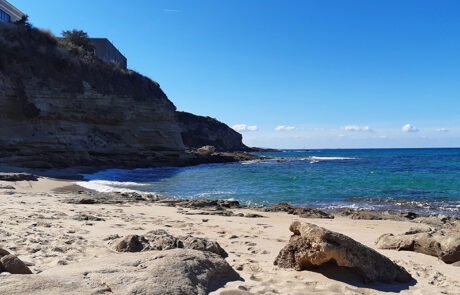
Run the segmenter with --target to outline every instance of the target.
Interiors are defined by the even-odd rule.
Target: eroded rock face
[[[57,45],[56,41],[36,30],[25,30],[18,26],[8,25],[0,25],[1,35],[6,37],[0,40],[0,108],[2,112],[0,119],[0,143],[2,147],[0,154],[0,160],[5,163],[34,168],[48,168],[74,165],[123,164],[153,160],[161,155],[156,152],[167,151],[183,151],[184,147],[175,113],[176,108],[163,92],[157,83],[134,72],[121,69],[92,57],[75,54]]]
[[[386,234],[379,237],[376,242],[377,247],[383,249],[392,249],[397,250],[412,251],[437,257],[446,263],[454,263],[460,261],[460,227],[458,224],[449,228],[439,229],[417,230],[412,230],[400,235]]]
[[[332,219],[335,217],[332,215],[327,213],[320,210],[314,208],[310,208],[293,206],[289,204],[285,203],[281,203],[277,205],[258,207],[254,208],[254,209],[265,212],[285,212],[289,214],[297,215],[304,218],[323,218]]]
[[[183,141],[186,147],[190,149],[196,149],[208,145],[214,146],[217,151],[246,151],[251,150],[242,143],[242,135],[223,123],[211,117],[198,116],[187,112],[177,112],[177,116]]]
[[[376,281],[387,283],[395,282],[408,282],[412,280],[411,276],[406,270],[372,249],[346,236],[309,223],[302,223],[298,221],[294,221],[290,226],[290,230],[293,234],[290,239],[289,243],[281,250],[274,263],[274,264],[284,268],[293,268],[297,270],[303,270],[333,262],[340,266],[347,267],[361,276],[366,283]]]
[[[190,236],[180,237],[176,237],[169,234],[163,230],[153,230],[144,235],[129,235],[125,237],[117,239],[111,242],[111,248],[118,252],[138,252],[156,250],[167,250],[181,248],[190,249],[214,253],[224,258],[228,256],[225,250],[216,242],[202,238],[198,238]]]
[[[203,295],[222,286],[229,281],[240,280],[239,276],[223,258],[213,253],[186,249],[174,249],[169,251],[115,254],[69,265],[56,267],[45,271],[39,275],[29,276],[27,280],[11,276],[3,277],[0,286],[0,294],[20,295],[27,294],[131,294],[154,295]]]

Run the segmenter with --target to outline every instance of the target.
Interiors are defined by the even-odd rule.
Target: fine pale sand
[[[244,280],[231,282],[211,294],[393,294],[460,294],[460,267],[446,264],[436,258],[419,253],[389,250],[377,250],[408,270],[415,279],[416,283],[391,285],[381,284],[365,285],[351,273],[337,268],[324,268],[317,271],[300,271],[281,269],[273,265],[274,258],[290,238],[289,224],[294,220],[306,221],[346,235],[366,245],[375,249],[374,241],[383,233],[401,234],[413,227],[427,227],[427,225],[396,221],[384,221],[354,220],[344,217],[337,217],[333,220],[301,218],[283,213],[260,213],[264,218],[188,215],[180,214],[176,208],[144,203],[75,205],[61,202],[66,198],[75,197],[76,191],[58,189],[73,183],[40,177],[39,181],[0,182],[0,186],[12,185],[16,189],[0,189],[0,247],[4,247],[30,265],[31,270],[37,275],[54,274],[62,265],[73,266],[91,262],[93,258],[113,255],[113,251],[108,248],[106,238],[111,235],[143,234],[154,229],[164,229],[173,235],[191,235],[217,241],[229,254],[227,260]],[[101,217],[104,221],[77,221],[72,217],[80,213]],[[249,212],[248,208],[234,211]]]

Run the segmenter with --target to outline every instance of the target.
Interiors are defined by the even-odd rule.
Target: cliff
[[[177,112],[178,121],[181,131],[182,139],[185,146],[190,149],[195,149],[207,145],[211,145],[215,147],[217,151],[247,151],[250,149],[242,143],[242,135],[223,123],[211,117],[198,116],[187,112]]]
[[[163,92],[157,83],[139,74],[102,61],[77,47],[63,47],[49,34],[26,26],[0,23],[0,164],[37,168],[43,168],[77,166],[119,166],[142,167],[160,164],[178,164],[183,159],[190,162],[191,155],[185,154],[185,147],[182,139],[187,126],[178,122],[176,108]],[[214,142],[219,135],[208,135]],[[205,142],[206,134],[200,133],[200,138]]]

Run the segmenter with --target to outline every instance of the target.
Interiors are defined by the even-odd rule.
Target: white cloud
[[[361,132],[373,132],[373,130],[367,126],[363,126],[347,125],[349,126],[345,126],[344,128],[346,131]]]
[[[278,126],[274,129],[277,131],[291,131],[295,129],[295,127],[291,126],[279,125],[281,126]]]
[[[449,130],[445,128],[439,128],[437,129],[436,130],[436,131],[441,132],[448,132]]]
[[[237,124],[232,127],[235,131],[240,132],[252,131],[256,131],[258,130],[258,126],[255,125],[249,126],[245,124]]]
[[[401,130],[404,132],[417,132],[420,130],[418,129],[414,126],[410,124],[407,124],[403,126]]]

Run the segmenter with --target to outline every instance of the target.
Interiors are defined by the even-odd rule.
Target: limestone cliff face
[[[217,151],[247,151],[250,149],[242,143],[242,135],[223,123],[213,118],[200,116],[185,112],[176,112],[181,130],[182,138],[184,143],[187,148],[195,149],[207,145],[211,145],[215,147]]]
[[[153,162],[164,156],[166,151],[178,152],[184,150],[180,129],[176,121],[175,107],[161,90],[158,84],[140,75],[100,61],[93,57],[82,56],[59,48],[53,39],[35,30],[1,25],[0,33],[0,162],[17,166],[40,167],[56,167],[76,165],[121,165],[128,164],[133,166],[148,165],[149,161]]]
[[[38,168],[77,166],[99,166],[114,167],[118,166],[145,167],[161,164],[173,164],[178,165],[195,162],[186,152],[183,139],[190,148],[209,144],[214,145],[220,150],[244,150],[240,135],[224,124],[212,119],[176,112],[176,108],[163,92],[157,83],[139,74],[102,61],[79,48],[61,44],[52,36],[44,32],[25,26],[0,23],[0,164]]]

